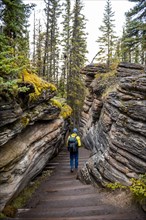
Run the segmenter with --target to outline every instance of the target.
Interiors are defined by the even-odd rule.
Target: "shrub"
[[[132,178],[131,181],[132,182],[131,186],[125,186],[120,183],[117,182],[113,183],[109,183],[105,185],[108,189],[109,188],[113,190],[120,189],[129,189],[132,194],[136,200],[145,204],[146,204],[146,174],[142,175],[141,176],[140,174],[139,179],[136,179]]]
[[[132,185],[128,188],[130,188],[130,190],[136,199],[140,201],[145,200],[146,200],[146,174],[144,175],[140,175],[140,177],[141,178],[137,179],[132,178],[131,181],[132,179]]]

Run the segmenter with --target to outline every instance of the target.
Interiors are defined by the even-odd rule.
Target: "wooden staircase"
[[[49,177],[45,180],[34,194],[29,202],[25,208],[18,210],[17,216],[13,219],[18,220],[31,220],[35,219],[40,220],[146,220],[146,214],[142,210],[128,211],[112,204],[106,203],[102,201],[103,194],[98,192],[99,190],[90,185],[85,185],[80,182],[76,177],[76,172],[71,173],[69,165],[69,154],[65,148],[58,156],[48,163],[45,169],[53,169],[54,171],[51,177]],[[79,163],[80,167],[83,165],[89,156],[89,152],[87,150],[80,148],[80,156]]]

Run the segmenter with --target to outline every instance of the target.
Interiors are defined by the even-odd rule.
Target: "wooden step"
[[[77,172],[71,173],[70,174],[69,155],[66,149],[51,161],[47,163],[46,170],[49,169],[53,170],[52,175],[47,178],[40,186],[26,205],[23,209],[19,209],[17,216],[13,219],[18,220],[31,220],[35,219],[40,220],[146,220],[146,214],[143,213],[142,210],[135,210],[131,212],[127,209],[122,208],[108,202],[106,203],[103,197],[104,195],[96,188],[90,185],[83,185],[77,178]],[[79,168],[84,165],[90,153],[84,149],[80,149]]]
[[[84,216],[74,217],[52,217],[54,218],[50,217],[44,218],[36,217],[32,218],[34,217],[23,218],[19,219],[21,218],[15,218],[15,220],[35,220],[33,219],[42,220],[146,220],[143,218],[144,219],[138,218],[137,218],[131,214],[131,215],[122,214],[118,215],[110,214],[111,215],[106,215],[94,216],[90,215],[92,216],[86,216],[82,217]]]
[[[32,216],[20,218],[15,218],[15,220],[31,220],[35,219],[40,220],[145,220],[145,218],[142,218],[138,216],[136,216],[131,213],[126,213],[128,214],[118,214],[96,215],[81,216],[71,217],[67,216],[61,217],[62,216],[56,217],[50,217],[48,216],[47,218],[40,216],[42,217],[38,216],[34,216],[34,217]]]

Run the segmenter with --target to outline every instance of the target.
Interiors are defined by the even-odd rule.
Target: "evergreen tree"
[[[116,36],[113,34],[115,33],[114,30],[115,27],[114,22],[114,12],[112,10],[111,0],[107,0],[105,7],[103,22],[103,26],[102,24],[99,29],[102,33],[102,36],[98,38],[97,42],[100,43],[100,49],[99,54],[98,52],[99,57],[98,59],[103,62],[105,59],[107,62],[108,68],[112,62],[112,60],[114,56],[115,50]]]
[[[123,35],[122,38],[122,55],[123,61],[129,62],[133,62],[136,63],[140,62],[140,55],[141,45],[141,41],[139,41],[139,32],[134,29],[133,28],[139,25],[139,22],[135,21],[131,21],[131,19],[127,17]],[[134,30],[134,35],[133,33]]]
[[[48,73],[49,57],[49,44],[50,40],[49,36],[50,38],[49,34],[50,20],[50,1],[44,0],[46,5],[45,9],[46,17],[46,29],[45,44],[44,49],[43,64],[43,75],[44,77],[48,75],[50,73]]]
[[[127,19],[129,21],[130,21],[127,29],[126,30],[126,35],[125,37],[128,42],[131,42],[130,46],[130,51],[132,51],[132,61],[135,62],[139,62],[143,64],[146,64],[146,52],[145,54],[146,48],[146,42],[145,38],[146,34],[146,25],[145,21],[146,15],[146,1],[140,0],[128,0],[136,3],[136,5],[126,13]]]
[[[62,57],[63,63],[62,68],[62,72],[61,76],[59,89],[62,95],[62,96],[66,97],[68,88],[67,89],[69,75],[70,69],[70,56],[71,38],[71,4],[70,0],[65,0],[65,2],[63,4],[64,10],[63,19],[62,26],[63,24],[62,39]]]
[[[36,22],[35,9],[34,12],[34,18],[33,31],[33,43],[32,41],[33,46],[33,50],[32,61],[32,65],[35,66],[36,62]]]
[[[130,11],[126,13],[128,15],[126,16],[132,17],[132,20],[139,21],[145,23],[146,13],[146,1],[142,0],[130,0],[128,1],[138,3],[131,9],[130,10]]]
[[[24,5],[21,0],[12,0],[14,1],[6,0],[2,0],[0,3],[1,3],[0,8],[1,15],[2,29],[0,36],[0,68],[1,76],[6,78],[6,80],[11,80],[16,77],[19,72],[24,66],[29,65],[28,55],[29,47],[29,38],[27,28],[27,20],[29,16],[31,7],[33,7],[33,5],[29,6],[30,5]]]
[[[47,18],[46,29],[45,49],[44,56],[44,62],[43,75],[46,76],[47,80],[52,81],[55,83],[58,83],[58,79],[59,63],[59,36],[58,19],[60,15],[60,5],[58,0],[46,0],[46,10],[45,10]]]
[[[1,24],[0,31],[0,80],[1,86],[0,90],[3,91],[8,91],[11,95],[12,93],[16,95],[19,89],[17,84],[18,74],[21,73],[22,69],[29,65],[28,55],[29,47],[29,38],[27,28],[27,20],[30,12],[31,6],[25,5],[21,1],[17,0],[9,1],[11,0],[1,0],[0,3],[0,26]]]
[[[76,0],[75,3],[73,10],[73,18],[72,23],[73,21],[72,32],[71,40],[70,57],[70,72],[68,78],[67,103],[72,107],[73,111],[73,124],[74,126],[78,126],[79,120],[79,116],[83,102],[84,98],[84,93],[82,76],[80,75],[80,71],[83,67],[87,58],[85,56],[87,52],[86,47],[86,43],[85,22],[85,17],[82,13],[83,6],[81,1],[80,0]]]
[[[3,8],[1,14],[2,12],[3,29],[3,33],[7,40],[7,44],[12,47],[13,47],[15,56],[21,53],[21,55],[24,54],[22,55],[28,56],[28,46],[29,44],[28,33],[27,29],[28,25],[27,21],[30,14],[30,10],[33,5],[29,6],[30,5],[24,5],[21,0],[12,0],[14,1],[8,0],[2,0]]]
[[[123,32],[122,36],[120,40],[121,46],[120,45],[121,55],[121,60],[120,61],[124,62],[128,62],[129,60],[129,54],[130,54],[128,45],[125,39],[126,39],[125,27],[124,29],[123,27]]]
[[[36,35],[36,52],[35,59],[37,71],[39,76],[43,76],[43,60],[44,44],[44,39],[45,35],[43,31],[42,33],[42,28],[40,18],[38,24],[38,29],[35,31],[37,32]]]

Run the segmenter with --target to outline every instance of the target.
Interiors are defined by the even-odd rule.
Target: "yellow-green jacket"
[[[67,148],[68,146],[68,141],[70,136],[75,137],[76,137],[77,142],[78,144],[78,148],[81,147],[81,140],[79,136],[75,133],[71,133],[73,134],[69,135],[67,142]]]

